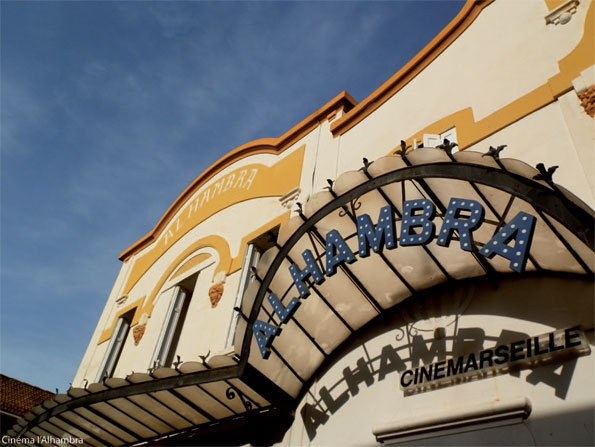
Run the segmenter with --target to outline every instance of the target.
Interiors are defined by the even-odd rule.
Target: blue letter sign
[[[281,328],[261,321],[260,320],[256,320],[253,325],[252,329],[258,345],[261,355],[263,359],[267,359],[270,354],[270,347],[274,338],[281,332]]]
[[[413,200],[405,201],[403,205],[403,212],[400,237],[400,246],[406,246],[427,245],[433,238],[435,229],[432,220],[435,215],[435,208],[433,203],[426,199]],[[413,228],[418,228],[419,234],[414,231]],[[414,213],[421,211],[418,215]]]
[[[461,249],[467,251],[472,251],[471,247],[473,243],[471,232],[476,229],[482,224],[484,217],[484,208],[478,201],[471,200],[451,198],[448,208],[444,217],[444,221],[439,234],[437,244],[441,246],[448,247],[456,230],[459,236]],[[468,212],[468,217],[462,218],[461,212]]]
[[[272,307],[274,312],[279,318],[281,323],[286,323],[289,318],[290,318],[300,305],[300,301],[296,298],[292,298],[292,299],[287,307],[283,306],[283,305],[274,293],[270,293],[267,298]]]
[[[309,296],[310,292],[303,282],[308,276],[312,276],[316,284],[320,284],[324,281],[324,277],[317,264],[315,259],[310,250],[306,249],[302,254],[307,266],[302,271],[294,264],[290,264],[289,270],[301,298],[305,298]]]
[[[506,225],[487,243],[482,248],[479,253],[490,259],[497,254],[509,260],[511,269],[519,273],[524,271],[529,253],[529,249],[533,234],[536,222],[535,217],[523,212],[520,212]],[[512,247],[507,244],[514,240],[514,246]]]
[[[321,265],[322,259],[317,260],[308,248],[301,253],[306,265],[302,270],[294,263],[288,267],[299,296],[292,298],[286,307],[272,291],[266,296],[281,324],[287,324],[301,303],[300,299],[306,299],[310,294],[311,280],[316,284],[323,284],[325,277],[334,275],[341,264],[351,264],[357,260],[356,255],[350,248],[341,234],[335,229],[330,229],[326,235],[325,244],[326,248],[324,273]],[[536,217],[520,211],[515,217],[491,238],[478,252],[491,260],[496,254],[510,261],[510,269],[519,273],[524,271],[529,256],[532,239],[536,224]],[[485,211],[481,203],[475,200],[456,198],[451,198],[443,219],[443,223],[437,236],[437,246],[448,247],[457,233],[461,250],[472,252],[473,242],[473,232],[484,223]],[[357,216],[357,232],[358,254],[360,258],[370,257],[370,252],[381,253],[383,249],[396,249],[398,244],[394,216],[395,211],[391,205],[381,207],[376,225],[372,221],[368,213]],[[435,206],[429,199],[414,199],[403,202],[403,212],[399,242],[401,246],[423,246],[431,242],[435,236]],[[281,328],[271,324],[256,320],[252,329],[263,359],[268,359],[273,340],[281,332]],[[350,234],[347,240],[354,238],[356,234]],[[418,376],[410,378],[415,382]],[[334,293],[331,289],[324,293]],[[352,388],[353,393],[358,387]]]
[[[352,263],[356,261],[356,259],[353,253],[337,230],[330,230],[326,236],[326,275],[331,276],[335,274],[337,266],[342,263]]]
[[[372,223],[369,215],[363,214],[357,217],[357,229],[359,249],[359,256],[363,258],[368,257],[370,253],[370,246],[375,253],[381,253],[385,244],[387,249],[394,249],[397,245],[393,215],[393,210],[391,206],[386,206],[381,209],[379,215],[378,222],[376,226]]]

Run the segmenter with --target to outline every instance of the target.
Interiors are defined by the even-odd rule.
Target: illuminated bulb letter
[[[357,217],[357,227],[359,250],[359,256],[363,258],[370,255],[370,246],[375,253],[381,253],[385,245],[387,249],[394,249],[397,245],[396,241],[395,228],[393,217],[393,210],[391,206],[386,206],[381,209],[379,215],[378,222],[376,226],[372,223],[369,215],[363,214]]]
[[[457,232],[459,236],[461,249],[467,251],[472,251],[472,246],[473,242],[471,232],[478,228],[483,222],[485,212],[483,207],[478,201],[463,199],[451,198],[443,223],[438,236],[438,245],[445,247],[449,246],[455,231]]]
[[[356,259],[353,253],[337,230],[330,230],[326,236],[326,275],[331,276],[335,274],[337,266],[342,263],[353,263]]]
[[[267,298],[272,307],[274,312],[278,317],[282,323],[286,323],[287,321],[293,314],[296,311],[300,304],[299,300],[293,297],[287,307],[283,306],[283,305],[274,293],[270,293]]]
[[[267,359],[270,355],[270,347],[275,337],[281,332],[281,328],[261,321],[260,320],[256,320],[253,325],[252,329],[258,345],[261,355],[263,359]]]
[[[511,269],[516,272],[520,273],[524,271],[529,253],[533,234],[536,222],[535,217],[523,212],[520,212],[506,225],[487,243],[482,248],[479,253],[490,259],[497,254],[509,260]],[[507,245],[514,240],[514,246]]]
[[[301,271],[295,264],[290,265],[289,270],[299,294],[301,298],[305,298],[309,296],[310,292],[303,281],[309,276],[311,276],[316,284],[321,284],[324,280],[323,274],[318,266],[314,257],[309,249],[307,249],[301,254],[307,266]]]
[[[434,236],[435,228],[432,221],[435,215],[435,208],[433,203],[426,199],[407,200],[403,204],[403,212],[400,237],[399,241],[401,246],[408,246],[425,245],[429,243]],[[417,234],[413,228],[418,228],[420,232]]]

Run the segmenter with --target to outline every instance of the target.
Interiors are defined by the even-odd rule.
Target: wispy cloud
[[[26,137],[28,131],[47,125],[47,112],[31,90],[8,79],[2,79],[1,84],[1,92],[2,98],[0,119],[1,127],[1,151],[4,156],[13,155],[18,155],[25,156],[33,151],[33,148],[23,142]]]
[[[221,2],[3,2],[2,7],[1,125],[2,167],[1,365],[3,372],[50,389],[68,383],[75,372],[119,268],[116,255],[150,230],[175,198],[209,165],[237,146],[257,138],[278,136],[345,89],[362,99],[419,50],[461,7],[448,2]]]

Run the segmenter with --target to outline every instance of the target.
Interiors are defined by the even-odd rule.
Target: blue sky
[[[65,391],[75,374],[120,267],[119,253],[150,231],[171,203],[202,171],[230,150],[253,139],[279,136],[345,89],[360,102],[422,49],[464,6],[460,1],[311,2],[2,2],[1,7],[1,220],[0,373],[47,389]]]

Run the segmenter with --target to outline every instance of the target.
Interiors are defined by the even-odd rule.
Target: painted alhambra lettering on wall
[[[490,259],[499,256],[509,261],[509,268],[516,273],[524,272],[529,253],[536,222],[536,217],[521,211],[505,225],[481,248],[476,247],[473,241],[473,234],[484,222],[485,210],[478,201],[467,199],[451,198],[440,228],[437,232],[435,221],[436,214],[435,205],[428,199],[416,199],[403,202],[400,236],[397,240],[395,217],[395,210],[390,206],[381,207],[376,225],[368,214],[361,214],[357,218],[358,257],[363,258],[370,256],[370,249],[377,254],[384,250],[405,249],[412,246],[424,246],[436,241],[436,246],[449,247],[457,235],[460,249]],[[324,283],[325,278],[335,275],[339,266],[356,262],[357,258],[338,231],[333,229],[326,234],[325,272],[318,266],[316,258],[308,248],[302,254],[306,266],[302,270],[295,264],[290,264],[289,271],[299,296],[292,298],[287,306],[283,305],[274,293],[269,293],[267,299],[282,324],[286,323],[299,307],[301,299],[305,299],[311,294],[306,280],[310,279],[317,285]],[[266,360],[270,354],[270,347],[275,337],[280,334],[282,328],[256,319],[252,328],[261,356]]]
[[[194,192],[181,208],[176,217],[168,223],[163,232],[160,233],[155,244],[133,261],[132,270],[127,280],[123,294],[128,294],[137,282],[158,259],[188,232],[207,219],[219,212],[229,207],[247,200],[265,197],[281,197],[299,186],[301,175],[301,167],[305,151],[304,145],[270,166],[258,163],[252,163],[231,171]]]
[[[196,214],[211,201],[218,200],[221,196],[242,190],[248,191],[252,186],[255,179],[259,172],[259,167],[250,167],[236,170],[230,173],[208,186],[198,193],[194,199],[184,208],[180,214],[165,231],[159,241],[166,249],[169,248],[168,242],[176,240],[176,236],[180,229],[186,227],[185,221],[191,221]]]

